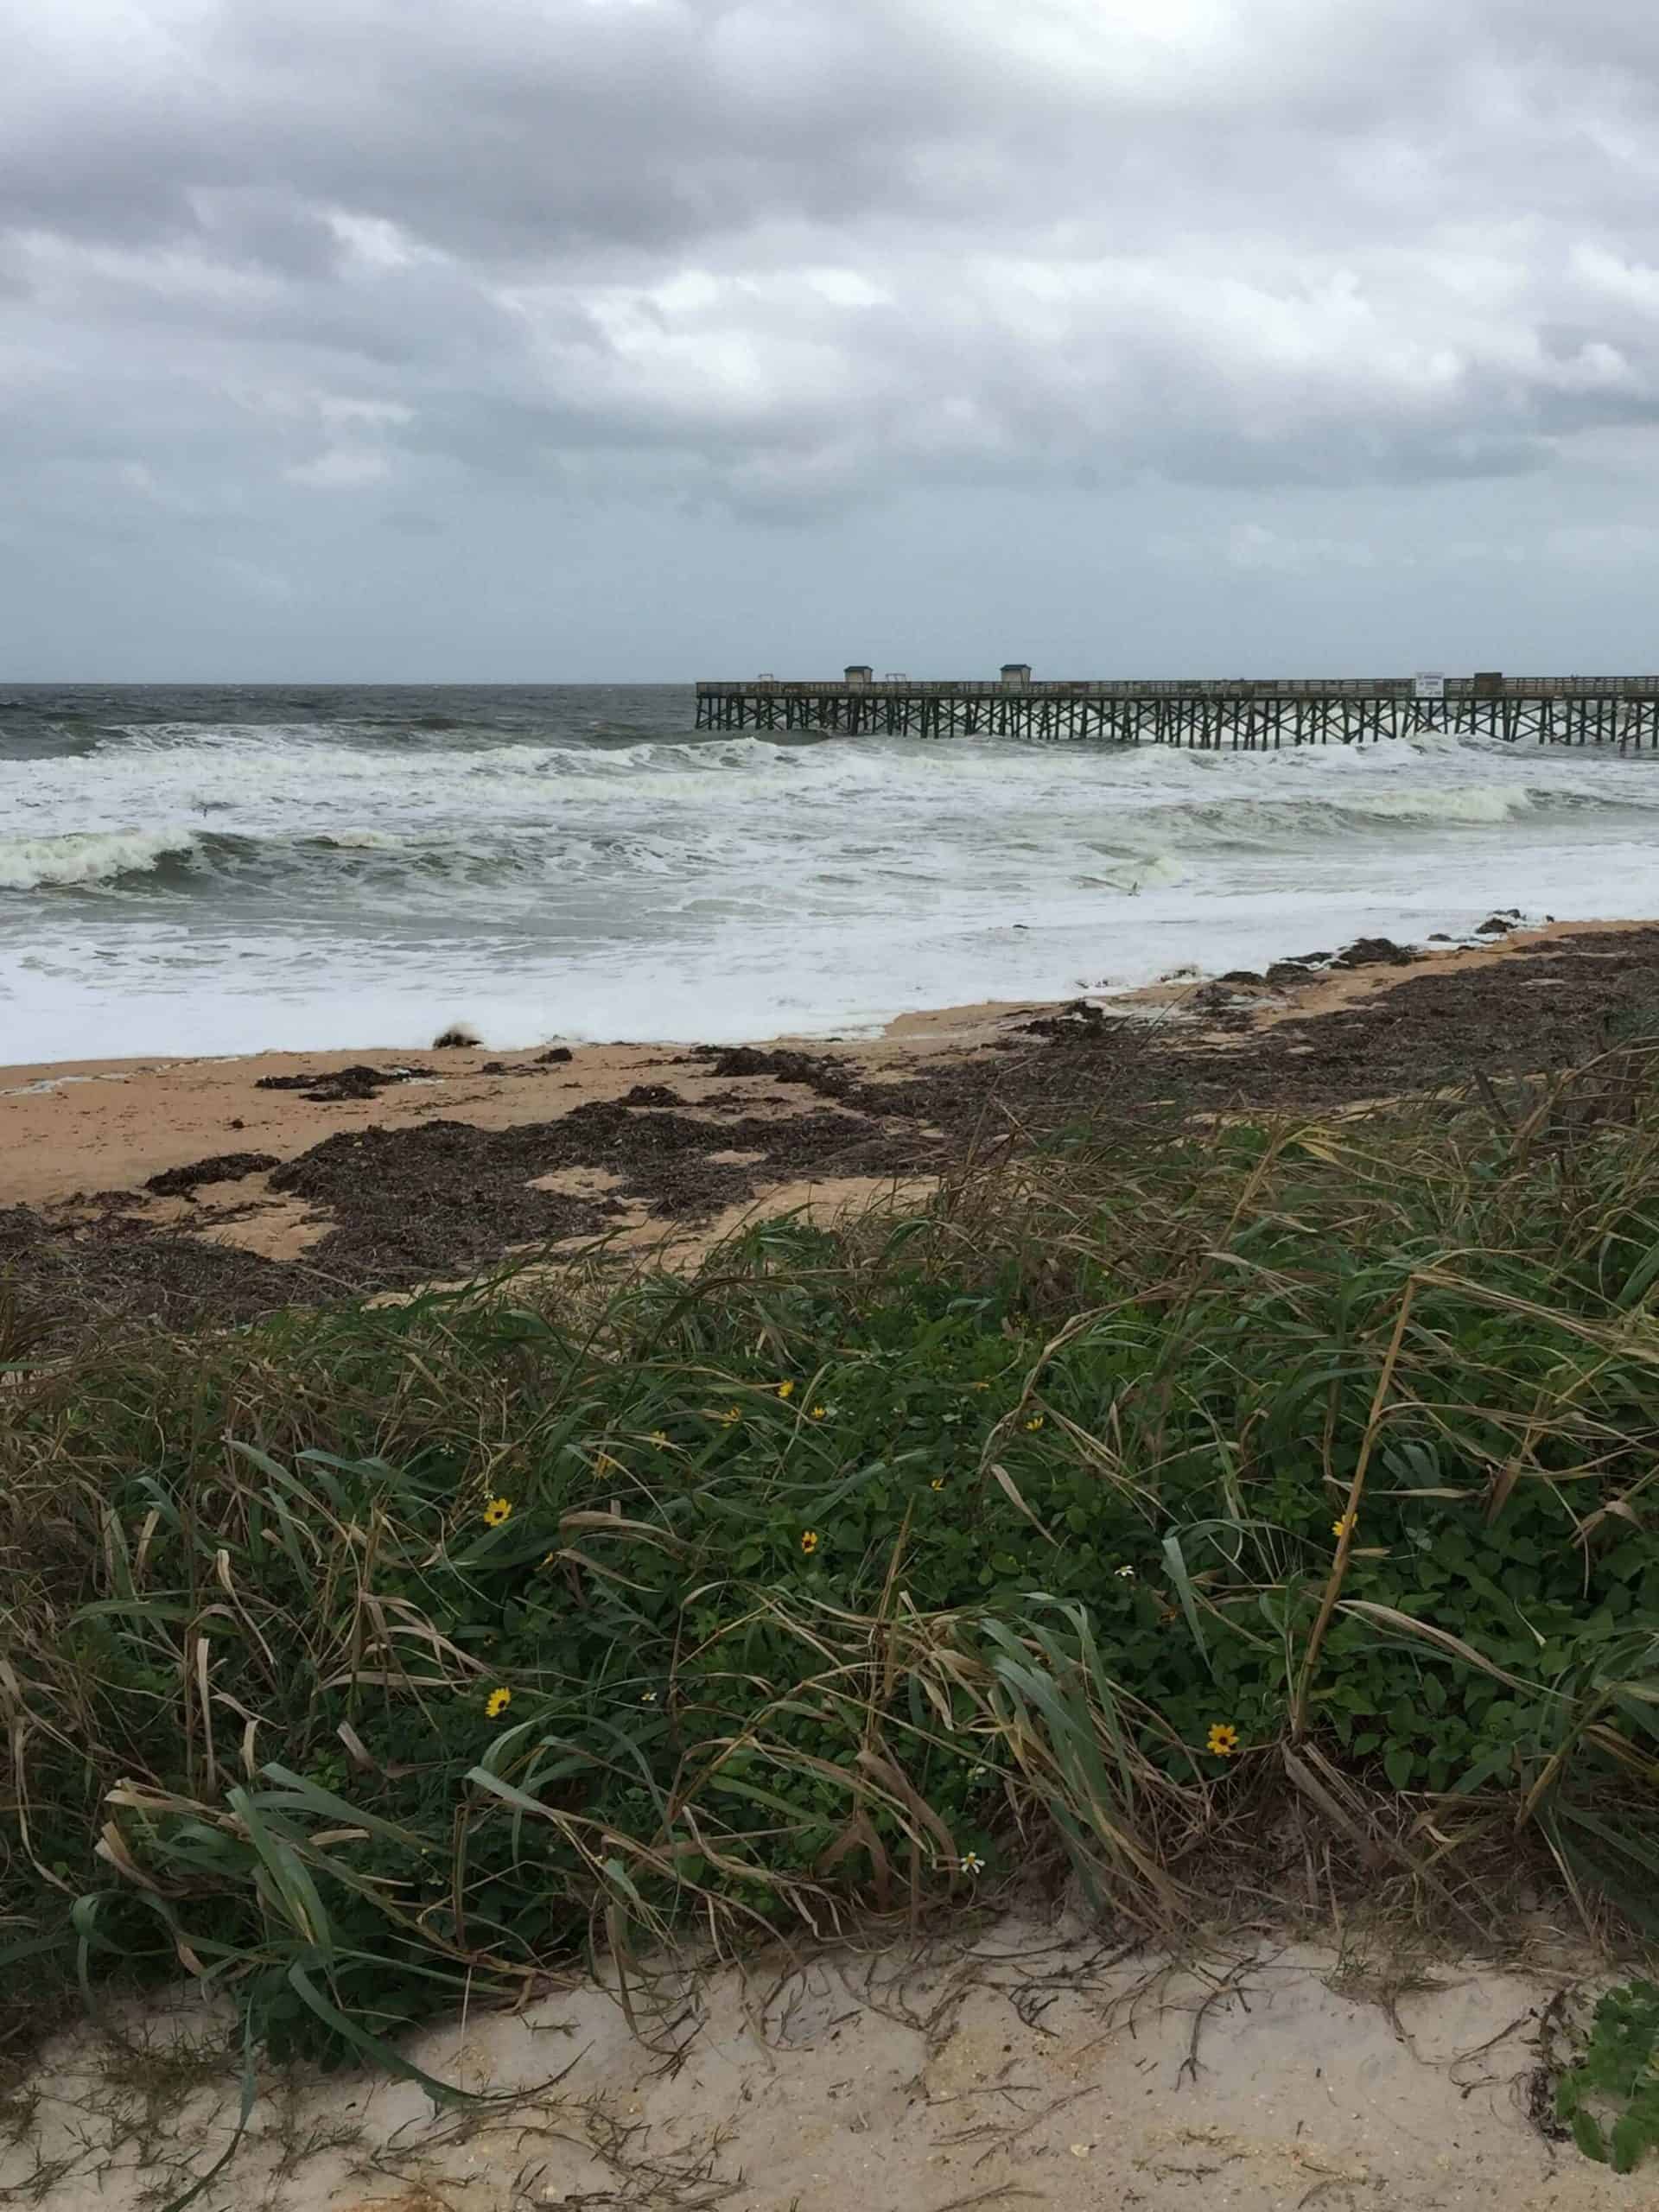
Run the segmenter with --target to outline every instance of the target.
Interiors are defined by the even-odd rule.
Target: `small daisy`
[[[493,1691],[486,1700],[486,1717],[491,1719],[498,1718],[512,1703],[512,1693],[508,1688],[501,1687]]]
[[[986,1863],[977,1853],[970,1850],[960,1860],[960,1870],[971,1878],[976,1878],[984,1871]]]
[[[486,1525],[492,1529],[499,1527],[510,1517],[513,1509],[511,1500],[498,1496],[488,1503],[484,1510],[483,1518]]]
[[[800,1539],[800,1548],[804,1554],[810,1555],[815,1553],[820,1546],[820,1535],[816,1530],[808,1530],[802,1533]]]
[[[642,1693],[639,1700],[643,1705],[654,1705],[658,1700],[658,1694],[655,1689],[648,1688]]]
[[[1206,1748],[1211,1755],[1224,1758],[1233,1755],[1240,1748],[1237,1730],[1231,1724],[1217,1723],[1211,1726],[1209,1731]]]
[[[1122,1580],[1134,1580],[1136,1576],[1136,1569],[1132,1564],[1125,1563],[1116,1570],[1116,1578]]]

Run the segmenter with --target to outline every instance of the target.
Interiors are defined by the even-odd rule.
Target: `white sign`
[[[1414,696],[1420,700],[1440,700],[1445,697],[1445,677],[1443,674],[1420,672],[1414,677]]]

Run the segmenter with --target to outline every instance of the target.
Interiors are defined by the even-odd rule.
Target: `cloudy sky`
[[[1016,657],[1052,675],[1659,670],[1659,21],[1647,0],[0,0],[0,678],[600,680],[823,671],[853,658],[919,674],[984,673]]]

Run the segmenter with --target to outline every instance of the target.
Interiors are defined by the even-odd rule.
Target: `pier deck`
[[[703,729],[906,734],[932,739],[985,734],[1039,741],[1148,742],[1203,749],[1258,750],[1316,743],[1364,743],[1430,729],[1467,732],[1512,741],[1659,748],[1659,677],[1519,678],[1484,673],[1466,677],[1382,679],[918,682],[906,678],[798,681],[698,682],[696,726]]]

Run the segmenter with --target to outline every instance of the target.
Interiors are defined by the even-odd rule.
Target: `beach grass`
[[[465,1292],[284,1316],[230,1332],[131,1338],[48,1361],[27,1303],[0,1299],[0,2033],[115,1981],[189,1972],[226,1991],[265,2047],[397,2063],[396,2032],[439,2009],[517,1998],[584,1954],[625,1962],[680,1935],[732,1945],[964,1906],[1020,1882],[1075,1885],[1122,1929],[1165,1939],[1229,1913],[1313,1912],[1387,1889],[1477,1942],[1503,1943],[1524,1883],[1554,1885],[1591,1923],[1659,1933],[1659,1048],[1637,1039],[1570,1074],[1309,1119],[1249,1116],[1136,1135],[1078,1125],[994,1170],[963,1169],[923,1211],[875,1210],[833,1230],[773,1222],[725,1244],[695,1274],[530,1270]]]

